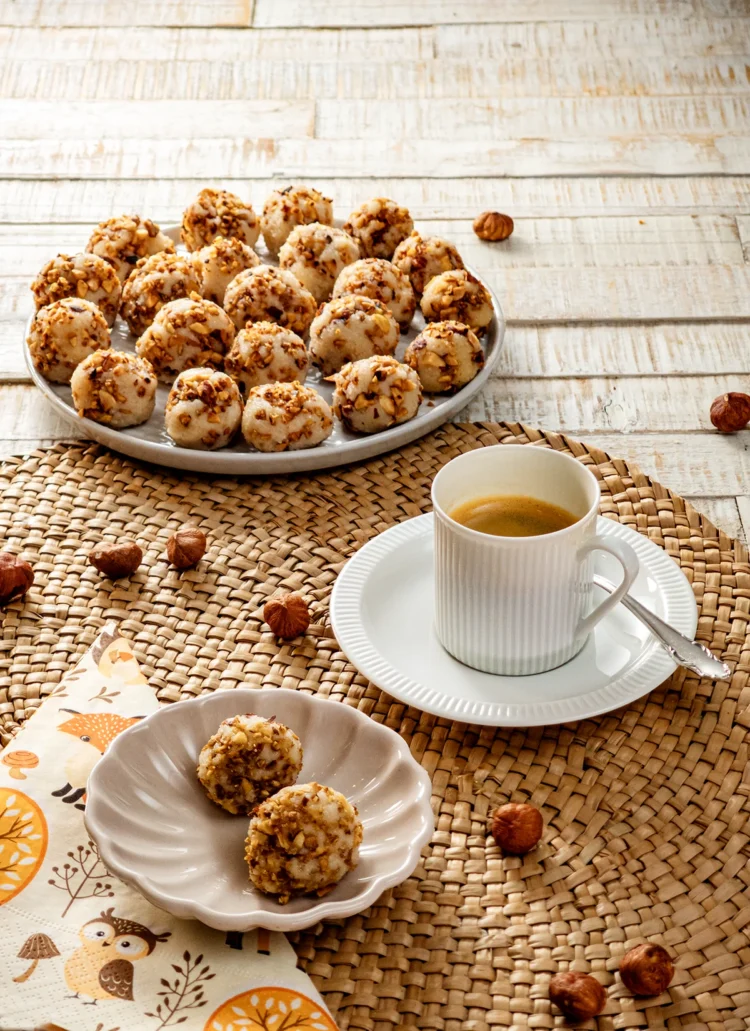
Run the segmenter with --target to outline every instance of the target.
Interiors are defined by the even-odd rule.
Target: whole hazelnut
[[[135,572],[142,560],[142,550],[136,542],[130,539],[124,539],[116,543],[100,543],[91,550],[88,557],[90,564],[110,579],[116,579],[130,575]]]
[[[620,975],[625,987],[635,995],[644,996],[654,996],[664,992],[671,982],[674,974],[674,965],[666,949],[657,944],[645,943],[630,949],[623,957],[620,963]]]
[[[510,216],[496,212],[487,211],[478,216],[473,223],[473,228],[476,235],[481,239],[494,242],[505,240],[514,232],[514,222]]]
[[[32,568],[29,563],[15,555],[7,552],[0,552],[0,605],[4,605],[13,599],[23,597],[34,581],[34,576]]]
[[[710,418],[712,423],[720,432],[731,433],[741,430],[750,422],[750,395],[739,392],[730,392],[716,398],[712,403],[710,410]]]
[[[505,851],[512,854],[522,855],[534,848],[542,837],[544,826],[542,814],[536,807],[525,803],[510,803],[497,808],[492,815],[491,833],[497,844]]]
[[[171,535],[167,543],[167,556],[170,563],[179,570],[191,568],[198,564],[205,553],[207,545],[207,539],[205,533],[197,527],[189,525],[184,525]]]
[[[602,1012],[606,1004],[607,994],[600,982],[590,975],[578,972],[568,971],[554,976],[549,983],[549,998],[562,1012],[568,1018],[575,1021],[582,1021],[596,1016]]]
[[[297,593],[288,593],[271,598],[264,606],[263,615],[265,621],[276,636],[283,639],[291,639],[305,633],[310,623],[310,617],[307,602]]]

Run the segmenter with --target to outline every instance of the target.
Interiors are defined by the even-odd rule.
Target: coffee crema
[[[545,535],[565,528],[578,521],[578,517],[559,506],[530,496],[518,495],[488,495],[461,503],[448,513],[451,519],[469,528],[485,534],[508,537],[523,537]]]

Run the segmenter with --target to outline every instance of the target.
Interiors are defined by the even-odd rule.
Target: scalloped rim
[[[35,368],[28,349],[27,340],[34,315],[30,316],[25,325],[23,348],[27,368],[34,383],[61,416],[81,434],[129,457],[167,467],[219,475],[265,475],[327,469],[371,458],[409,444],[437,428],[460,412],[485,385],[500,361],[505,335],[505,319],[497,297],[480,276],[492,300],[494,320],[491,326],[495,339],[484,366],[474,379],[455,394],[432,408],[425,407],[411,420],[381,433],[349,440],[341,444],[279,453],[237,452],[221,449],[209,452],[178,447],[170,443],[146,440],[137,435],[139,427],[123,430],[115,430],[78,415],[74,409],[55,392],[52,385]],[[168,226],[162,231],[179,244],[180,226]],[[473,267],[466,265],[466,270],[477,276]]]
[[[441,717],[489,726],[527,727],[572,722],[623,707],[660,685],[678,666],[653,637],[648,638],[638,658],[603,687],[578,698],[529,704],[483,703],[457,698],[439,689],[411,679],[382,658],[363,625],[359,616],[371,573],[382,559],[396,547],[433,533],[433,514],[429,513],[401,523],[385,531],[363,546],[347,563],[335,582],[330,605],[330,617],[336,639],[350,662],[375,685],[399,700]],[[652,541],[626,526],[600,516],[597,521],[597,532],[625,540],[634,548],[641,564],[655,580],[665,601],[665,612],[662,617],[676,629],[693,639],[697,625],[697,607],[690,583],[673,560]],[[457,661],[445,655],[450,663]]]
[[[321,920],[353,916],[372,905],[385,890],[401,883],[412,874],[418,864],[422,848],[430,841],[434,832],[434,818],[431,806],[432,783],[428,774],[413,757],[407,744],[395,731],[375,721],[354,707],[283,688],[237,688],[229,692],[221,691],[165,706],[118,736],[94,768],[89,778],[84,822],[98,849],[103,862],[109,870],[138,891],[152,904],[178,917],[196,920],[221,931],[247,931],[257,927],[278,931],[302,930]],[[310,908],[304,913],[289,913],[269,897],[257,895],[261,905],[251,906],[253,895],[243,896],[237,903],[241,908],[231,920],[225,920],[198,900],[171,895],[166,892],[145,873],[121,861],[114,832],[99,813],[99,798],[107,794],[102,782],[112,767],[117,767],[117,776],[125,777],[134,760],[129,754],[130,731],[148,726],[152,733],[168,720],[190,720],[194,707],[210,708],[230,695],[237,700],[237,712],[248,711],[248,705],[258,706],[259,697],[277,700],[280,695],[288,695],[311,705],[329,707],[331,724],[345,711],[347,718],[359,719],[371,734],[382,738],[385,748],[396,752],[412,766],[423,791],[416,801],[415,834],[404,841],[405,853],[398,867],[375,878],[369,886],[352,899],[338,901],[310,900]]]

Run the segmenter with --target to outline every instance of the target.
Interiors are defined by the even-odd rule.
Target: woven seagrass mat
[[[564,1023],[547,1001],[547,982],[553,973],[568,969],[593,972],[609,988],[607,1011],[589,1027],[745,1031],[750,1025],[750,705],[748,633],[750,574],[745,547],[717,530],[679,498],[622,462],[557,435],[495,424],[447,427],[409,447],[359,466],[322,475],[242,481],[181,476],[121,459],[95,446],[60,446],[9,462],[0,478],[0,529],[5,549],[23,553],[33,564],[37,579],[24,604],[14,603],[5,612],[0,660],[0,738],[5,741],[91,643],[105,620],[117,617],[162,700],[243,684],[296,688],[343,700],[402,733],[433,779],[438,828],[414,876],[362,915],[293,936],[300,959],[344,1028],[384,1031],[402,1027],[451,1031],[554,1027]],[[524,730],[481,728],[435,718],[393,701],[355,672],[338,649],[327,619],[328,594],[343,563],[363,542],[394,523],[429,510],[429,484],[440,466],[459,452],[497,442],[568,448],[599,476],[603,512],[646,534],[670,553],[691,581],[701,608],[698,637],[728,660],[735,672],[730,684],[714,684],[682,671],[633,706],[581,723]],[[497,803],[528,800],[542,808],[547,826],[543,843],[525,858],[504,857],[486,836],[487,816]],[[646,939],[664,943],[678,960],[670,991],[655,999],[633,999],[618,980],[618,960],[627,948]],[[261,622],[262,603],[280,587],[302,590],[312,603],[313,622],[305,638],[280,645]],[[122,534],[137,537],[144,550],[144,563],[132,580],[110,583],[86,564],[92,543]],[[198,569],[179,575],[162,558],[168,534],[187,519],[200,522],[210,534],[210,550]]]

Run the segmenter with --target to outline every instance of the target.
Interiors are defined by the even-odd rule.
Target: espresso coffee
[[[524,537],[544,535],[563,529],[577,522],[578,518],[562,507],[533,497],[521,495],[491,495],[470,500],[459,505],[449,512],[451,519],[471,529],[490,535],[508,537]]]

